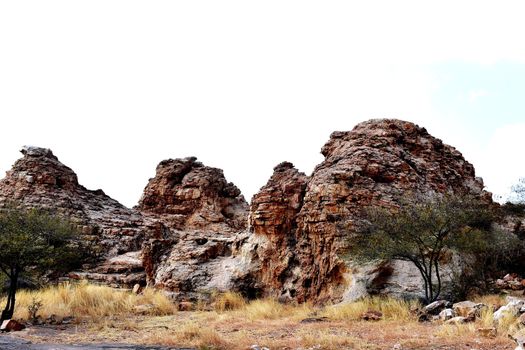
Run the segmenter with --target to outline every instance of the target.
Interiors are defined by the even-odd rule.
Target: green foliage
[[[75,225],[49,212],[36,209],[24,209],[12,204],[0,209],[0,270],[11,280],[6,308],[2,314],[2,319],[6,319],[11,317],[14,309],[15,297],[18,282],[21,274],[42,275],[51,272],[60,272],[69,270],[79,264],[82,258],[80,243],[78,239],[78,232]]]
[[[49,269],[65,271],[75,264],[79,262],[79,252],[75,240],[78,236],[76,227],[68,221],[45,211],[34,209],[19,209],[11,206],[0,210],[0,269],[9,275],[11,268],[29,269],[33,272],[44,272]]]
[[[366,209],[364,213],[364,223],[355,229],[350,238],[350,253],[352,257],[363,260],[384,259],[398,259],[412,262],[418,269],[424,281],[425,296],[427,303],[436,300],[441,292],[441,262],[444,255],[447,251],[453,250],[465,253],[476,253],[484,251],[488,248],[492,239],[491,225],[494,218],[492,213],[487,206],[474,198],[449,195],[437,196],[429,197],[419,197],[411,196],[401,200],[397,208],[388,209],[380,207],[371,207]]]

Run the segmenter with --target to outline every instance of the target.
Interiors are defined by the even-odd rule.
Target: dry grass
[[[360,320],[362,314],[370,310],[376,310],[382,312],[384,320],[409,321],[415,321],[417,318],[416,313],[410,310],[415,310],[421,305],[416,301],[407,301],[391,298],[383,298],[376,297],[359,300],[355,302],[335,305],[327,308],[323,313],[323,315],[334,320],[344,320],[351,321]]]
[[[143,344],[156,344],[179,347],[192,347],[200,349],[235,350],[248,349],[254,344],[272,349],[343,349],[368,350],[391,349],[396,344],[401,344],[403,349],[426,349],[431,345],[441,349],[472,349],[471,344],[476,343],[476,349],[483,350],[507,349],[512,345],[506,334],[518,330],[516,318],[503,319],[498,325],[498,336],[494,339],[481,338],[476,329],[492,327],[492,308],[485,310],[475,323],[455,325],[445,325],[438,323],[418,323],[413,311],[419,304],[388,298],[372,298],[350,303],[318,308],[308,305],[285,305],[271,299],[264,299],[248,302],[238,294],[230,293],[216,295],[210,311],[174,312],[174,305],[161,294],[148,289],[141,295],[90,285],[65,285],[32,293],[20,292],[17,311],[27,318],[27,306],[34,297],[40,298],[44,305],[40,313],[44,317],[50,314],[88,317],[92,322],[71,326],[70,330],[55,333],[27,334],[27,338],[36,342],[68,343],[89,342],[121,342]],[[369,309],[383,312],[383,319],[376,322],[361,321],[360,316]],[[151,315],[144,316],[135,313],[136,306],[153,304]],[[304,318],[327,317],[318,322],[300,323]],[[499,302],[499,298],[492,297],[494,302]]]
[[[38,315],[44,318],[54,315],[59,318],[70,316],[82,318],[98,319],[105,316],[113,316],[126,315],[136,313],[141,308],[140,312],[152,315],[163,315],[175,313],[175,306],[166,296],[159,292],[146,288],[142,294],[136,295],[130,292],[103,286],[92,285],[84,283],[80,284],[71,284],[67,283],[59,285],[35,291],[22,290],[17,293],[16,308],[14,317],[23,320],[28,318],[28,307],[34,300],[42,302],[42,307],[38,310]],[[5,297],[0,302],[5,304]]]
[[[246,301],[243,296],[238,293],[230,292],[225,292],[227,293],[222,293],[216,296],[215,296],[213,304],[215,312],[221,312],[240,309],[246,307]]]
[[[231,349],[232,345],[222,336],[215,330],[207,327],[204,327],[200,324],[195,322],[189,322],[184,324],[173,331],[152,332],[142,340],[147,343],[154,344],[161,344],[169,346],[181,346],[196,347],[200,349]]]

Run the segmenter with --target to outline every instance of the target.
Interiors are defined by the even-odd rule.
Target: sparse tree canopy
[[[365,260],[382,259],[398,259],[412,262],[418,269],[423,279],[426,302],[436,301],[441,292],[441,272],[440,260],[445,250],[450,249],[462,252],[472,252],[481,251],[490,244],[491,228],[493,217],[486,205],[473,198],[447,195],[441,196],[437,195],[432,197],[422,198],[417,197],[405,198],[396,209],[388,209],[377,207],[371,207],[365,210],[365,219],[363,224],[355,229],[350,239],[350,253],[352,257]]]
[[[11,205],[5,208],[0,209],[0,270],[8,276],[10,283],[6,306],[1,316],[1,320],[9,319],[13,315],[15,303],[15,296],[20,275],[27,272],[44,274],[49,271],[62,271],[67,270],[79,263],[80,251],[76,241],[77,231],[71,223],[47,212],[35,209],[22,209]]]

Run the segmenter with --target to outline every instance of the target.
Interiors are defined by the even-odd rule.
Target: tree
[[[416,266],[424,282],[425,300],[429,303],[438,299],[442,288],[441,261],[446,250],[455,250],[461,252],[475,252],[484,251],[491,239],[491,226],[493,219],[491,212],[484,204],[474,198],[448,195],[437,195],[424,198],[411,196],[401,200],[398,208],[390,209],[378,207],[370,207],[365,210],[363,223],[355,228],[349,239],[349,252],[353,258],[368,260],[375,259],[397,259],[411,262]]]
[[[81,250],[79,249],[78,232],[72,223],[48,212],[35,209],[22,209],[11,204],[4,208],[0,209],[0,269],[9,279],[10,283],[7,296],[7,303],[1,315],[1,321],[12,318],[15,306],[15,297],[20,276],[24,273],[41,274],[47,273],[51,270],[56,271],[66,271],[79,263]]]

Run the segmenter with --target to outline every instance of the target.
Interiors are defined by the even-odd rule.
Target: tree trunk
[[[11,270],[11,274],[9,276],[10,280],[10,284],[8,293],[6,306],[1,315],[0,321],[11,319],[13,317],[16,299],[15,298],[17,288],[18,280],[18,271],[16,268]]]

